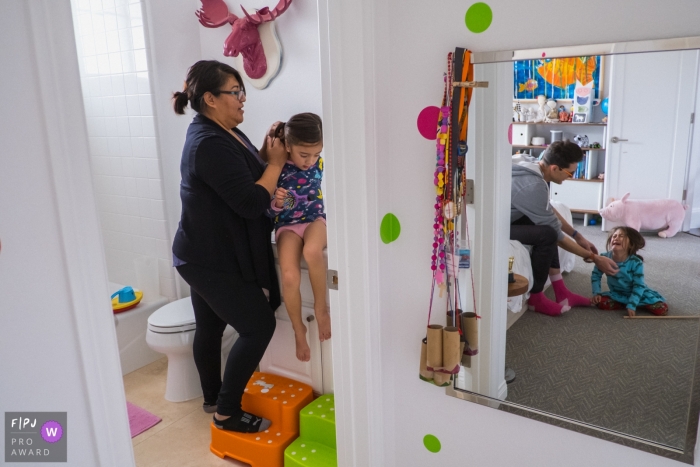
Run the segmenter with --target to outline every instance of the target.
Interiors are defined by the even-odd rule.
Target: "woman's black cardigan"
[[[270,290],[270,305],[274,311],[281,303],[279,288],[271,242],[272,220],[264,214],[270,203],[270,193],[263,187],[255,183],[262,175],[265,168],[260,159],[219,125],[199,113],[189,126],[182,155],[180,193],[182,204],[182,215],[174,240],[172,251],[179,260],[215,270],[237,273],[246,281],[256,282],[259,286]],[[236,134],[250,143],[247,137],[239,130],[234,128]]]

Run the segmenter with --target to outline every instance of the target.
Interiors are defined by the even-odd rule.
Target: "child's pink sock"
[[[571,307],[582,306],[590,306],[591,304],[589,298],[576,294],[568,290],[562,278],[561,274],[557,274],[555,275],[550,275],[550,279],[554,290],[556,300],[559,304],[563,304],[564,300],[568,300],[566,304]]]
[[[571,309],[569,306],[553,302],[546,297],[543,292],[530,294],[528,301],[529,308],[537,312],[552,316],[557,316]]]

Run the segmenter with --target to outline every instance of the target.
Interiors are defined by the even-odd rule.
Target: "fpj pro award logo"
[[[32,462],[67,462],[67,412],[5,412],[5,463]]]

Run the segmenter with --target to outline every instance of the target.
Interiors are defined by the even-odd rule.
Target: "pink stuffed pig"
[[[672,237],[681,229],[684,220],[686,207],[677,201],[667,199],[645,200],[629,200],[630,193],[626,193],[620,200],[614,200],[606,207],[599,211],[601,216],[607,220],[617,222],[622,222],[627,226],[639,230],[654,230],[665,229],[658,232],[659,236],[663,238]]]

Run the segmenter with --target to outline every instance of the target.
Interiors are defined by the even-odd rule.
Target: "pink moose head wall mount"
[[[274,27],[274,20],[287,10],[293,0],[280,0],[275,8],[271,9],[267,7],[257,10],[255,14],[250,14],[241,6],[245,17],[239,17],[230,12],[224,0],[201,0],[202,8],[195,13],[203,27],[217,28],[227,24],[231,24],[232,30],[224,43],[224,55],[242,60],[243,67],[237,66],[257,89],[264,89],[279,71],[281,60],[281,46]]]

